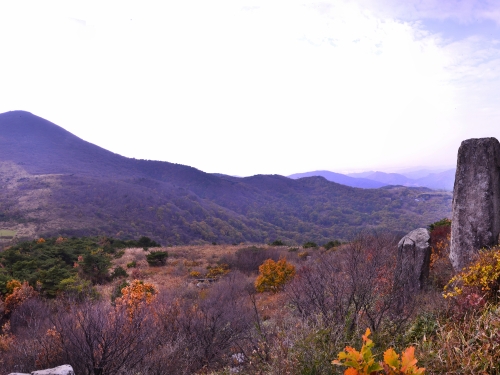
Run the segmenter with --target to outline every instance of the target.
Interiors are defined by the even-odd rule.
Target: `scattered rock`
[[[430,237],[429,231],[425,228],[419,228],[409,233],[402,238],[398,244],[397,264],[396,273],[396,280],[403,289],[410,292],[417,291],[422,289],[429,274],[431,248],[429,243]]]
[[[500,232],[500,144],[496,138],[483,138],[479,139],[471,139],[463,141],[458,151],[457,164],[452,207],[452,223],[451,236],[450,259],[455,271],[460,271],[470,263],[481,248],[487,248],[497,245]]]
[[[72,366],[68,365],[63,365],[50,369],[35,371],[31,372],[31,374],[19,373],[11,373],[8,375],[75,375]]]

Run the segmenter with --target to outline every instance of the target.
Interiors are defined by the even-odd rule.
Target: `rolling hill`
[[[358,189],[331,182],[322,177],[292,179],[277,175],[259,175],[243,178],[206,173],[191,167],[172,163],[126,158],[84,141],[51,122],[24,111],[12,111],[0,115],[0,229],[17,231],[17,238],[31,238],[39,236],[113,235],[124,239],[145,235],[165,245],[211,243],[267,242],[279,238],[292,243],[300,243],[311,240],[321,243],[333,239],[347,239],[364,228],[383,229],[405,232],[450,215],[451,207],[451,193],[437,192],[424,188],[391,187],[378,189]]]

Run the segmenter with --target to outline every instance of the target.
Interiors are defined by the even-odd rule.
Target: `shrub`
[[[305,262],[297,271],[297,276],[284,288],[294,312],[308,319],[319,318],[330,327],[337,330],[336,336],[344,336],[347,341],[361,327],[368,327],[380,337],[384,331],[392,342],[396,333],[410,318],[417,300],[414,296],[407,296],[395,282],[394,271],[397,263],[396,254],[397,238],[391,235],[377,235],[363,234],[338,250],[316,254],[313,261]]]
[[[95,287],[93,287],[91,281],[82,279],[77,275],[73,276],[62,280],[61,281],[58,286],[63,293],[65,297],[76,301],[93,300],[97,300],[100,296]]]
[[[5,299],[4,304],[5,313],[9,313],[20,306],[26,301],[37,296],[39,294],[26,281],[21,284],[18,280],[12,280],[7,283],[7,288],[10,292]]]
[[[314,242],[308,241],[310,242],[307,242],[303,244],[303,248],[316,248],[319,246]]]
[[[139,246],[140,247],[161,247],[161,245],[147,237],[143,236],[137,242],[137,243]]]
[[[112,280],[113,279],[121,277],[127,277],[128,275],[126,271],[120,266],[119,266],[115,268],[111,275]]]
[[[148,308],[148,300],[138,293],[140,297],[137,305],[134,297],[130,298],[124,294],[120,304],[117,299],[115,308],[106,302],[70,304],[60,307],[53,318],[53,330],[61,339],[58,345],[54,345],[54,341],[48,343],[47,347],[52,350],[60,349],[62,359],[57,359],[57,363],[53,363],[51,367],[64,363],[71,363],[76,374],[122,374],[135,367],[158,345],[158,326],[153,323],[153,315]]]
[[[160,266],[165,265],[167,260],[168,254],[166,251],[153,251],[146,255],[146,257],[147,261],[150,266]]]
[[[276,240],[272,242],[268,245],[273,246],[285,246],[285,244],[280,240]]]
[[[323,245],[323,247],[327,250],[341,245],[341,242],[337,240],[333,240],[335,241],[330,241]]]
[[[447,218],[444,218],[440,220],[433,223],[428,226],[430,231],[432,231],[438,227],[443,226],[451,226],[451,220]]]
[[[258,292],[270,291],[275,293],[281,290],[285,284],[291,280],[295,274],[295,266],[287,262],[285,258],[282,258],[276,262],[271,259],[266,260],[259,268],[260,273],[255,282],[255,287]]]
[[[210,266],[206,266],[208,271],[206,277],[208,278],[212,278],[216,279],[230,272],[228,265],[224,263],[214,267]]]
[[[132,261],[132,262],[127,263],[126,267],[129,268],[135,268],[137,265],[136,261]]]
[[[102,249],[97,249],[84,256],[78,263],[78,267],[82,272],[84,277],[90,279],[93,284],[99,284],[104,282],[109,279],[109,267],[111,266],[111,262],[109,254],[104,253]]]
[[[351,347],[346,347],[344,352],[340,352],[337,360],[332,361],[332,364],[349,367],[344,374],[347,375],[372,375],[376,374],[399,375],[420,375],[425,373],[425,369],[416,367],[417,360],[414,356],[415,347],[409,347],[402,352],[401,357],[391,348],[385,351],[383,357],[383,362],[376,362],[372,350],[374,344],[372,340],[367,337],[372,333],[368,328],[362,337],[363,343],[361,350],[358,351]]]
[[[449,258],[450,249],[451,229],[451,225],[434,225],[430,233],[430,240],[431,250],[429,279],[432,285],[433,285],[438,289],[443,289],[444,287],[454,275],[454,271]]]
[[[500,290],[500,246],[489,250],[481,250],[477,260],[463,271],[453,277],[445,287],[444,298],[461,296],[470,297],[476,295],[487,300],[493,300],[497,298]]]
[[[133,310],[137,309],[139,305],[144,304],[150,304],[156,297],[158,293],[157,289],[154,285],[149,283],[145,283],[139,280],[133,280],[131,284],[124,287],[121,291],[121,296],[116,299],[116,303],[126,306],[129,310]]]
[[[123,281],[115,287],[113,289],[111,295],[111,300],[112,304],[114,304],[116,299],[122,297],[122,290],[130,285],[125,279],[124,281]]]

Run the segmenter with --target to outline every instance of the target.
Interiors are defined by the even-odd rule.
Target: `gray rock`
[[[481,248],[487,248],[497,245],[500,232],[500,144],[496,138],[482,138],[463,141],[458,151],[457,164],[452,207],[452,221],[450,255],[450,260],[456,272],[460,271],[470,263]]]
[[[431,249],[429,242],[430,238],[429,231],[425,228],[419,228],[407,234],[399,241],[398,246],[396,277],[398,284],[405,290],[409,292],[421,290],[427,280],[429,273]]]
[[[11,373],[7,375],[75,375],[75,374],[71,365],[63,365],[51,369],[41,370],[31,372],[31,374],[23,373]]]
[[[50,369],[35,371],[31,372],[31,375],[75,375],[72,366],[68,365],[63,365]]]

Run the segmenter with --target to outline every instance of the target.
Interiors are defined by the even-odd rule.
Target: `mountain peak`
[[[115,164],[117,159],[122,157],[83,140],[59,126],[27,111],[12,111],[0,114],[0,161],[9,161],[24,165],[29,173],[36,174],[69,173],[92,174],[92,168],[96,171],[103,168],[107,171],[100,170],[99,175],[110,172],[109,164]]]

